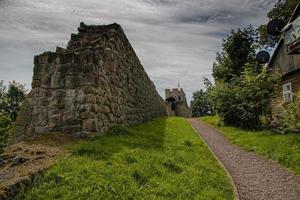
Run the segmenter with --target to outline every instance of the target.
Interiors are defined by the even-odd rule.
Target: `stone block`
[[[82,124],[83,131],[92,132],[98,132],[98,128],[97,121],[94,119],[86,119],[88,120],[84,120]]]
[[[57,72],[57,71],[53,73],[51,77],[51,80],[50,87],[54,89],[63,88],[64,86],[63,74],[59,72]]]
[[[38,112],[40,113],[33,114],[32,118],[34,126],[39,126],[43,127],[47,125],[48,123],[48,113],[46,112]]]
[[[104,114],[110,113],[110,110],[108,106],[103,105],[103,106],[100,107],[100,112],[102,113],[106,113]]]
[[[96,114],[91,112],[85,111],[81,113],[80,114],[80,118],[83,119],[95,119],[96,118]]]
[[[53,127],[60,126],[63,124],[62,117],[62,115],[60,114],[50,114],[49,117],[49,127]]]

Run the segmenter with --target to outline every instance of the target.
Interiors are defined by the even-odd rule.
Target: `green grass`
[[[208,116],[206,117],[201,117],[200,119],[205,122],[215,127],[221,131],[232,143],[246,150],[255,152],[266,157],[275,161],[288,168],[296,174],[300,175],[300,134],[294,134],[284,135],[272,133],[271,131],[249,131],[234,127],[226,126],[218,126],[219,118],[216,116]]]
[[[34,180],[30,187],[23,189],[18,198],[23,199],[47,200],[48,199],[68,199],[72,200],[83,199],[105,199],[103,200],[116,199],[186,199],[221,200],[234,199],[233,189],[229,179],[224,172],[203,142],[197,135],[186,120],[182,118],[160,118],[142,125],[133,127],[121,134],[113,134],[100,136],[95,140],[82,142],[75,148],[74,155],[68,158],[62,158],[42,176]]]

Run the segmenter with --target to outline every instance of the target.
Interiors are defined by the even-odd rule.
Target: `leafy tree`
[[[17,114],[25,97],[26,89],[25,91],[25,86],[14,81],[10,83],[9,83],[8,87],[5,86],[3,81],[0,81],[0,153],[2,153],[8,138],[9,132],[11,128],[14,121],[16,120]]]
[[[206,115],[210,115],[213,114],[213,109],[212,104],[210,100],[207,92],[201,89],[201,90],[194,92],[192,97],[191,104],[192,113],[193,117],[197,117]]]
[[[209,92],[213,87],[213,85],[210,80],[205,77],[203,79],[205,87],[205,90],[201,89],[198,91],[193,92],[192,100],[191,101],[191,105],[192,113],[193,117],[197,117],[201,116],[214,114],[214,111],[213,106],[208,94]]]
[[[237,31],[233,30],[231,32],[223,42],[222,47],[222,52],[217,54],[216,61],[213,65],[213,76],[216,81],[222,80],[228,82],[235,77],[240,76],[243,70],[243,66],[247,63],[254,60],[251,56],[255,53],[256,34],[253,28],[250,26],[243,29],[238,29]]]
[[[270,99],[274,93],[274,89],[277,85],[279,81],[278,75],[269,73],[267,68],[264,67],[258,72],[253,65],[250,64],[245,66],[245,68],[240,77],[235,78],[231,83],[224,82],[221,81],[217,82],[215,87],[211,90],[209,95],[213,101],[215,109],[226,125],[231,125],[249,129],[260,128],[261,124],[260,119],[261,116],[270,114],[270,106],[269,108]]]
[[[294,10],[299,3],[299,0],[278,0],[274,7],[268,12],[268,16],[269,20],[276,19],[281,19],[285,22],[283,23],[288,23],[288,22],[292,15]],[[274,47],[275,45],[278,41],[280,37],[278,36],[279,37],[270,36],[267,32],[267,26],[268,25],[264,24],[260,26],[259,26],[257,30],[259,34],[260,38],[259,40],[259,44],[264,47]]]
[[[1,100],[3,96],[6,89],[5,84],[4,86],[4,81],[2,80],[0,80],[0,98]]]
[[[5,87],[1,96],[0,103],[0,112],[5,115],[9,116],[12,121],[15,121],[19,110],[23,101],[24,101],[26,92],[25,86],[21,84],[14,81],[12,82],[10,82],[8,87],[6,91],[5,89]]]
[[[9,117],[4,115],[0,113],[0,153],[4,152],[3,151],[3,147],[4,148],[7,141],[8,136],[10,128],[11,128],[11,121]]]

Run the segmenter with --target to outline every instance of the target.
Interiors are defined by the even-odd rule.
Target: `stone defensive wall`
[[[50,132],[63,132],[82,137],[92,137],[99,133],[104,131],[116,124],[124,124],[129,125],[138,124],[166,114],[166,105],[164,101],[157,92],[153,83],[149,78],[122,29],[120,25],[116,24],[97,26],[93,25],[89,26],[81,23],[77,34],[72,34],[70,40],[66,49],[57,47],[56,52],[47,52],[34,57],[34,71],[32,83],[32,89],[28,95],[20,111],[14,128],[12,132],[11,141],[17,141],[25,138]]]

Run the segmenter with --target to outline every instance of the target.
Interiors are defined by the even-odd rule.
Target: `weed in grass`
[[[124,159],[126,163],[131,164],[138,162],[137,161],[135,158],[129,155],[126,155]]]
[[[192,142],[188,140],[185,140],[184,143],[185,145],[191,147],[192,146]]]
[[[172,161],[169,160],[165,162],[161,165],[163,165],[165,167],[170,171],[175,173],[179,173],[178,174],[182,172],[183,170],[182,168],[172,162]]]
[[[137,183],[142,186],[146,184],[148,181],[147,177],[142,174],[141,172],[135,171],[134,171],[132,175],[132,176]]]

